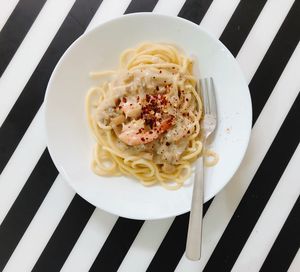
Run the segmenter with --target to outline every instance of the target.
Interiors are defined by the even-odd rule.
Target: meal
[[[134,177],[147,186],[159,183],[167,189],[177,189],[181,187],[186,179],[190,176],[192,163],[202,154],[212,158],[208,164],[213,165],[217,162],[217,156],[213,151],[202,151],[201,130],[200,123],[202,115],[202,103],[199,95],[196,90],[196,80],[193,74],[193,62],[173,45],[161,43],[143,43],[137,47],[125,50],[120,57],[120,66],[118,70],[90,73],[93,78],[102,80],[101,84],[90,89],[86,97],[86,107],[89,124],[96,138],[97,143],[93,153],[92,170],[99,175],[124,175]]]

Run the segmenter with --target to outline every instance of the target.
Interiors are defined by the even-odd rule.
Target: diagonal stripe
[[[45,137],[43,131],[43,122],[44,120],[42,115],[38,114],[34,119],[31,124],[29,128],[26,132],[19,145],[16,151],[11,158],[9,162],[0,176],[0,224],[4,219],[9,210],[17,198],[22,189],[37,163],[41,156],[45,150]],[[30,159],[28,158],[28,154],[30,154]]]
[[[125,14],[133,13],[138,12],[145,12],[152,11],[157,3],[159,1],[157,0],[145,0],[147,1],[139,0],[132,0],[128,7],[127,8],[125,12]]]
[[[214,0],[208,10],[206,14],[201,22],[201,27],[217,38],[219,38],[223,32],[225,28],[233,14],[240,1],[241,0],[231,0],[226,2],[226,5],[224,5],[224,0]]]
[[[18,3],[20,1],[16,0],[0,0],[0,7],[1,5],[0,14],[0,32],[11,14]]]
[[[284,225],[274,243],[269,253],[260,270],[261,272],[276,271],[287,271],[295,256],[300,246],[300,237],[299,233],[300,225],[300,196],[299,196]],[[300,104],[298,110],[298,112],[300,108]]]
[[[185,0],[180,0],[172,1],[172,5],[170,5],[170,1],[168,0],[160,0],[157,4],[153,10],[153,13],[156,13],[161,14],[174,16],[174,15],[178,14],[182,7],[185,2]]]
[[[297,253],[296,254],[296,255],[293,260],[288,270],[288,272],[299,272],[298,269],[299,271],[300,263],[300,248],[299,248]]]
[[[260,15],[251,30],[251,31],[242,47],[237,56],[237,59],[240,64],[245,76],[247,82],[250,82],[254,75],[258,67],[258,64],[260,64],[264,57],[268,49],[285,19],[290,9],[294,2],[294,0],[279,1],[275,0],[269,0],[264,7]]]
[[[236,272],[241,271],[248,267],[247,272],[254,272],[259,271],[271,248],[279,233],[282,228],[300,193],[300,184],[296,178],[299,174],[300,150],[300,144],[299,144],[273,193],[268,202],[250,235],[247,241],[233,267],[231,271]]]
[[[75,0],[66,0],[62,2],[61,0],[47,0],[47,1],[32,25],[12,59],[2,75],[0,81],[0,128],[25,86],[40,61],[64,20],[69,11],[75,2]]]
[[[16,271],[31,271],[52,234],[59,223],[72,200],[75,194],[74,192],[60,175],[58,175],[38,210],[34,216],[25,232],[6,265],[3,272]]]
[[[243,44],[252,28],[254,24],[265,4],[268,0],[259,0],[255,1],[247,0],[245,1],[241,1],[237,7],[235,12],[231,18],[220,38],[220,39],[228,48],[234,56],[236,56]]]
[[[7,262],[16,246],[30,223],[32,218],[38,209],[53,183],[58,173],[50,158],[48,151],[46,149],[26,183],[21,192],[6,216],[0,227],[0,270],[2,270]]]
[[[94,213],[93,213],[73,248],[60,271],[63,272],[68,272],[70,271],[75,272],[88,271],[92,265],[97,255],[101,249],[116,222],[118,217],[114,215],[110,214],[99,209],[95,209]]]
[[[90,271],[117,271],[122,261],[126,254],[144,222],[145,221],[139,220],[133,220],[120,217],[117,221],[115,225],[109,235],[105,243],[100,251],[91,268],[90,267]]]
[[[33,23],[46,1],[47,0],[38,0],[40,1],[32,0],[20,0],[5,24],[0,33],[0,78],[9,63],[29,30]]]
[[[213,1],[214,0],[187,0],[180,11],[178,15],[180,17],[184,18],[193,22],[199,25],[210,6]]]
[[[177,217],[174,221],[161,246],[157,252],[149,266],[148,271],[154,271],[160,269],[161,266],[164,265],[165,270],[170,271],[175,269],[179,262],[185,250],[186,232],[188,224],[188,215],[185,215],[184,220],[180,220],[177,224]],[[244,12],[245,8],[244,6],[250,2],[246,0],[242,0],[235,11],[232,17],[234,20],[229,22],[224,31],[222,35],[226,36],[226,32],[230,32],[237,27],[235,24],[239,24],[242,19],[247,26],[252,26],[260,13],[261,12],[255,9],[252,16],[248,16],[246,21]],[[247,31],[242,36],[245,40],[248,35],[252,27],[248,27],[243,30]],[[172,244],[174,237],[181,240],[180,246]],[[231,48],[231,43],[228,42],[227,46],[230,51]],[[261,9],[264,8],[262,4]],[[170,261],[165,261],[167,259]]]
[[[167,234],[161,244],[158,250],[147,269],[147,272],[164,271],[174,271],[179,262],[182,255],[185,250],[188,225],[189,217],[189,212],[184,214],[176,217],[171,226]],[[203,217],[205,215],[212,201],[212,199],[204,204],[203,211]]]
[[[0,173],[1,173],[24,134],[42,103],[46,87],[52,71],[54,68],[57,62],[64,52],[75,39],[82,34],[99,6],[102,0],[92,0],[88,2],[81,0],[77,0],[70,11],[55,37],[48,48],[42,59],[37,67],[5,120],[0,129]]]
[[[155,253],[158,249],[163,239],[171,225],[174,220],[174,217],[164,219],[156,220],[146,220],[142,227],[129,250],[126,255],[117,272],[138,271],[146,271],[147,268],[153,257]]]
[[[55,231],[52,237],[55,237],[57,239],[50,239],[48,243],[35,265],[32,271],[59,271],[63,265],[69,253],[72,249],[79,236],[83,230],[85,226],[95,209],[96,208],[77,195],[75,195],[67,210]]]
[[[253,108],[253,123],[257,119],[263,107],[271,93],[280,76],[282,71],[288,62],[300,39],[299,23],[300,7],[300,1],[295,1],[282,25],[281,26],[270,47],[263,60],[257,70],[249,86],[251,93]]]
[[[101,4],[100,8],[98,10],[88,26],[86,30],[87,31],[88,31],[109,20],[111,20],[123,14],[130,3],[132,1],[128,0],[121,0],[123,1],[117,0],[104,0]]]
[[[221,266],[224,271],[230,271],[249,236],[256,222],[269,199],[281,176],[296,148],[300,140],[300,130],[295,130],[294,125],[300,117],[300,95],[299,93],[293,105],[275,138],[263,161],[260,166],[234,214],[219,242],[203,271],[212,271],[216,270]],[[285,144],[288,140],[289,144]]]

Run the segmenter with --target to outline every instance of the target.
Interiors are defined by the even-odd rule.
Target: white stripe
[[[63,266],[60,272],[68,272],[70,271],[75,272],[88,271],[93,263],[111,230],[113,227],[117,219],[117,216],[112,215],[100,210],[101,209],[96,209],[86,225],[80,236]]]
[[[300,157],[300,144],[285,171],[259,219],[232,269],[232,271],[238,272],[240,271],[247,270],[247,272],[252,272],[259,271],[273,244],[276,238],[285,222],[286,219],[294,205],[300,193],[300,185],[299,180],[295,177],[298,177],[300,173],[299,169]]]
[[[27,271],[31,271],[33,267],[61,219],[68,206],[75,194],[73,191],[59,175],[58,177],[53,185],[26,231],[5,267],[4,272]]]
[[[141,229],[128,252],[123,261],[117,272],[128,272],[126,271],[134,272],[145,271],[150,263],[154,255],[157,251],[162,241],[169,229],[174,219],[175,218],[170,218],[166,219],[151,221],[145,221]]]
[[[17,148],[0,176],[0,223],[1,223],[23,187],[27,179],[30,175],[35,166],[39,159],[45,149],[44,121],[41,109],[37,115],[36,115],[28,129],[24,135]]]
[[[247,152],[239,170],[225,189],[216,196],[209,208],[204,219],[203,236],[203,247],[202,256],[200,262],[189,262],[184,255],[175,271],[182,271],[188,268],[191,272],[203,269],[227,225],[243,195],[251,181],[262,160],[273,140],[282,122],[293,102],[298,92],[299,79],[295,72],[299,69],[299,49],[297,48],[282,75],[271,96],[252,130],[252,134]],[[248,41],[252,39],[252,31],[258,32],[254,28],[262,28],[261,33],[271,31],[269,25],[265,22],[271,22],[273,18],[272,14],[267,12],[263,11],[260,16],[263,16],[267,13],[266,19],[260,19],[261,24],[256,24],[250,33],[248,37]],[[249,58],[247,63],[240,62],[238,54],[237,59],[244,71],[247,71],[247,67],[258,67],[260,59],[253,58]],[[252,48],[246,53],[254,57],[256,48]],[[278,1],[272,0],[272,5],[265,6],[264,9],[277,5]],[[265,43],[267,48],[271,42],[269,40],[269,44]],[[241,51],[247,46],[247,42],[243,47]],[[264,129],[268,123],[268,130]],[[254,39],[260,40],[258,36]],[[288,87],[289,92],[286,91]]]
[[[0,79],[0,124],[1,126],[10,110],[19,96],[33,72],[46,50],[75,0],[68,0],[64,1],[56,0],[48,0],[45,4],[20,46],[13,58]]]
[[[295,0],[269,0],[266,4],[257,20],[254,25],[250,33],[245,42],[238,55],[238,60],[245,75],[248,80],[250,81],[257,69],[257,63],[261,62],[270,45],[277,33],[279,29],[290,9],[294,1]]]
[[[158,2],[153,10],[154,13],[176,16],[178,14],[185,2],[185,0],[180,0],[172,1],[172,3],[171,5],[169,0],[160,0]]]
[[[299,272],[300,264],[300,251],[298,248],[298,251],[291,264],[288,270],[288,272]]]
[[[235,0],[227,1],[224,4],[224,0],[214,0],[211,5],[202,21],[200,25],[213,35],[218,38],[221,34],[229,21],[233,13],[240,1],[241,0]]]
[[[131,0],[121,0],[123,1],[117,0],[104,0],[101,4],[101,5],[97,12],[90,23],[87,29],[87,31],[88,31],[96,27],[96,26],[109,20],[117,17],[123,14],[128,6],[130,4]]]
[[[0,0],[0,8],[1,6],[0,13],[0,31],[1,31],[6,22],[13,11],[18,2],[18,0]]]

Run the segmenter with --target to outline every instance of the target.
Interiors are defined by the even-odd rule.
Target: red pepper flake
[[[123,97],[122,100],[123,103],[126,103],[127,101],[126,97]]]
[[[137,102],[139,102],[140,98],[141,97],[137,96]]]
[[[149,134],[153,134],[153,131],[151,130],[150,129]]]
[[[140,139],[143,141],[145,141],[145,138],[143,137]]]

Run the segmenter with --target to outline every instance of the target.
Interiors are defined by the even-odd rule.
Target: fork
[[[202,231],[203,204],[204,198],[204,160],[203,156],[198,158],[196,165],[196,170],[194,182],[192,201],[189,222],[187,239],[186,250],[186,257],[191,260],[195,261],[200,259],[201,255]],[[212,78],[206,78],[199,81],[196,87],[198,92],[199,93],[203,103],[204,115],[201,123],[201,127],[203,131],[203,150],[205,150],[207,139],[211,136],[215,129],[217,124],[217,107],[216,103],[214,83]]]

